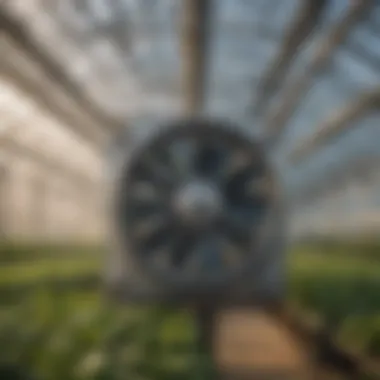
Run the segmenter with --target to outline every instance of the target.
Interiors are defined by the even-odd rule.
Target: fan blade
[[[169,243],[168,243],[162,247],[154,251],[150,252],[150,258],[151,262],[154,267],[155,268],[161,271],[166,271],[170,269],[171,269],[171,248],[172,242],[171,242]]]
[[[131,203],[126,210],[124,214],[134,225],[141,222],[146,221],[146,219],[154,217],[161,214],[165,210],[164,205],[157,203],[145,203],[131,202]]]
[[[209,142],[206,141],[200,144],[197,154],[195,158],[195,169],[198,174],[210,178],[215,178],[219,175],[223,165],[223,156],[224,156],[222,148],[215,145],[215,143]]]
[[[150,183],[145,181],[146,182],[141,182],[135,183],[131,186],[130,195],[131,199],[135,201],[149,202],[153,202],[158,201],[161,199],[161,195],[157,187]]]
[[[221,236],[221,247],[222,245],[221,255],[224,262],[227,267],[235,269],[239,267],[241,265],[242,261],[242,257],[244,253],[241,248],[240,248],[231,242],[230,242],[226,236]]]
[[[172,255],[171,259],[173,266],[177,268],[179,267],[183,267],[185,263],[189,258],[189,254],[195,245],[196,243],[196,238],[195,234],[188,231],[183,231],[176,234],[175,241],[172,247]]]
[[[161,162],[159,158],[159,154],[150,153],[146,154],[142,160],[140,171],[144,174],[146,179],[152,181],[157,187],[164,188],[171,187],[176,185],[176,178],[175,174],[169,164]]]
[[[151,223],[146,220],[149,218],[156,218],[163,215],[167,212],[168,208],[169,199],[167,194],[161,194],[157,189],[157,188],[148,183],[141,183],[143,182],[132,185],[129,196],[125,201],[124,215],[130,220],[131,220],[133,225],[139,225],[141,223]]]
[[[165,215],[160,214],[149,218],[144,218],[140,223],[136,223],[133,229],[135,237],[140,240],[149,238],[153,234],[157,233],[158,230],[160,230],[167,220],[167,216]]]
[[[247,197],[244,190],[247,182],[249,181],[250,175],[249,171],[245,170],[237,174],[235,173],[232,178],[227,181],[225,185],[225,194],[227,203],[233,207],[245,207],[245,202],[246,204]]]
[[[242,171],[246,170],[252,163],[252,159],[250,155],[247,153],[237,152],[235,153],[229,154],[227,163],[223,169],[223,178],[227,181],[233,176]]]
[[[194,174],[194,164],[196,152],[196,145],[194,139],[181,139],[183,140],[173,143],[169,149],[173,158],[173,162],[177,176],[182,180],[190,179]]]
[[[138,233],[137,240],[140,246],[141,251],[150,254],[159,248],[170,243],[171,238],[174,224],[171,216],[165,215],[159,222],[158,218],[153,220],[149,223],[147,225],[141,224],[141,229]]]
[[[247,207],[248,209],[253,211],[266,205],[270,197],[271,185],[270,180],[264,176],[264,173],[258,173],[258,170],[251,167],[247,167],[239,172],[234,174],[225,185],[225,193],[227,202],[231,207],[242,208]]]
[[[227,239],[240,247],[248,249],[251,244],[253,232],[252,225],[245,220],[239,215],[234,215],[230,214],[223,217],[220,224],[220,228],[219,232]]]
[[[188,267],[196,270],[201,275],[207,274],[208,275],[213,273],[222,272],[224,268],[224,263],[221,257],[221,248],[218,239],[214,236],[208,236],[200,240],[193,251],[192,260],[188,263]]]
[[[271,193],[272,189],[271,183],[268,177],[262,177],[260,178],[254,178],[247,182],[245,186],[245,194],[252,199],[256,199],[264,201],[266,201],[269,197]]]

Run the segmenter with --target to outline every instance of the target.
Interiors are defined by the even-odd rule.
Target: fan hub
[[[176,192],[174,199],[174,208],[181,221],[194,226],[202,226],[209,225],[221,214],[223,207],[223,198],[221,193],[217,187],[212,182],[205,180],[195,179],[180,187]]]

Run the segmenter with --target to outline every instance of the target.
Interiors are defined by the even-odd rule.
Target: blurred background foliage
[[[208,358],[201,360],[196,351],[196,328],[189,312],[162,307],[128,307],[114,304],[103,295],[101,281],[102,247],[96,247],[12,246],[4,244],[1,248],[0,289],[0,351],[2,378],[15,378],[15,369],[25,378],[50,380],[119,379],[185,379],[207,378],[207,371],[211,371]],[[347,255],[347,247],[329,242],[309,244],[295,247],[289,257],[289,282],[288,303],[319,317],[335,329],[336,338],[342,346],[380,361],[380,244],[356,243],[356,254]],[[334,254],[341,250],[345,255]]]

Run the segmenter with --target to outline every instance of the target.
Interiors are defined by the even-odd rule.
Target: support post
[[[202,369],[205,364],[209,370],[207,374],[209,380],[216,380],[216,371],[214,359],[214,350],[216,327],[216,319],[217,311],[215,307],[209,305],[201,304],[196,306],[195,313],[196,323],[198,331],[197,344],[198,348],[198,352]]]
[[[182,48],[183,84],[185,107],[185,113],[192,115],[198,113],[201,109],[204,103],[205,86],[207,71],[207,57],[209,33],[209,25],[211,10],[211,0],[186,0],[184,4],[183,14]]]

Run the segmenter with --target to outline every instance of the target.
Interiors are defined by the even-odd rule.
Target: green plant
[[[153,307],[139,308],[128,308],[110,303],[102,297],[99,291],[101,263],[98,255],[90,256],[89,251],[75,256],[50,252],[50,256],[37,254],[32,261],[33,249],[28,253],[26,248],[24,254],[30,255],[29,262],[16,262],[5,264],[0,270],[0,355],[4,368],[16,368],[21,372],[28,372],[39,380],[103,380],[146,379],[163,380],[207,378],[212,369],[209,358],[199,358],[195,343],[195,327],[189,315],[184,312]],[[380,267],[378,261],[371,261],[352,255],[334,255],[332,247],[329,255],[320,252],[318,246],[304,247],[293,250],[289,258],[290,285],[289,300],[303,308],[317,313],[337,328],[337,338],[344,345],[374,357],[380,357]],[[342,252],[338,245],[335,250]]]

